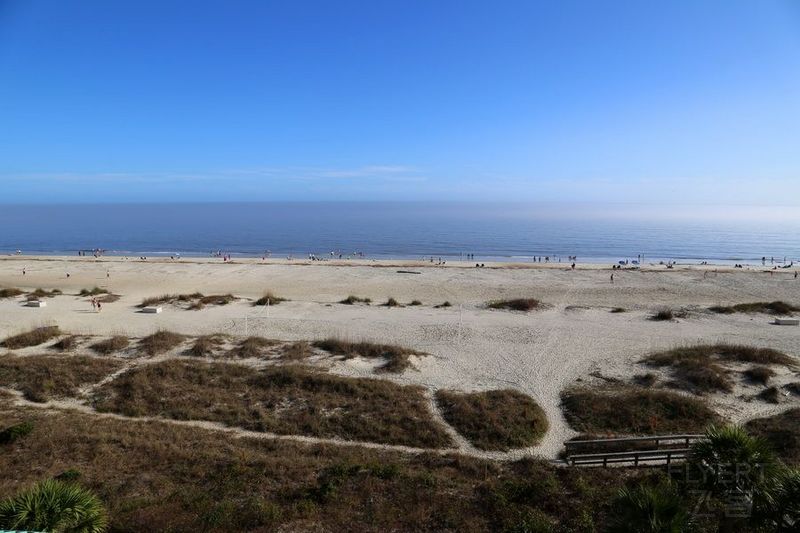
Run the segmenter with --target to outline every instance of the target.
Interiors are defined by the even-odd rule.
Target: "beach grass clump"
[[[348,297],[338,302],[338,303],[346,305],[353,305],[359,303],[370,304],[372,299],[364,297],[358,297],[353,295],[349,295]]]
[[[54,338],[63,335],[58,326],[43,326],[32,330],[8,337],[0,344],[0,346],[10,349],[17,349],[40,345]]]
[[[438,309],[441,308],[448,308],[452,306],[452,304],[448,301],[446,301],[440,304],[434,305],[434,308]]]
[[[776,415],[752,420],[745,425],[745,429],[751,434],[765,439],[782,460],[791,465],[800,466],[800,408],[793,408]]]
[[[376,370],[379,372],[400,373],[411,366],[410,355],[421,356],[425,353],[394,345],[380,344],[363,341],[350,341],[339,338],[332,337],[312,343],[315,347],[336,355],[343,355],[346,359],[360,357],[367,359],[384,359],[385,363]]]
[[[41,288],[38,288],[33,291],[29,292],[26,297],[26,301],[34,301],[39,300],[43,298],[50,298],[61,295],[62,291],[58,289],[53,289],[49,291]]]
[[[22,392],[25,398],[30,401],[42,403],[57,397],[74,397],[81,386],[95,383],[121,367],[121,363],[112,359],[84,356],[37,355],[23,357],[11,356],[0,358],[0,386],[13,388]]]
[[[282,302],[289,301],[287,298],[280,297],[276,295],[270,291],[267,291],[258,299],[251,305],[256,306],[277,305]]]
[[[525,312],[531,311],[540,307],[541,303],[539,300],[532,298],[516,298],[518,299],[495,300],[486,304],[489,309],[504,310],[509,310]]]
[[[541,407],[530,397],[518,391],[508,389],[469,393],[441,390],[436,393],[435,398],[442,411],[443,418],[477,448],[483,450],[491,450],[506,451],[510,449],[532,446],[539,442],[549,428],[547,418]]]
[[[186,354],[197,357],[209,357],[215,355],[217,351],[225,342],[226,336],[222,334],[211,334],[209,335],[203,335],[195,339],[191,347],[186,350]]]
[[[653,321],[670,321],[675,320],[676,316],[675,312],[671,309],[667,308],[663,308],[656,311],[656,312],[649,316],[649,319]]]
[[[717,415],[701,400],[672,392],[638,387],[621,386],[606,389],[594,388],[569,388],[561,394],[563,412],[567,421],[574,430],[586,433],[637,434],[652,434],[702,431],[705,427],[717,421]]]
[[[57,350],[63,352],[72,350],[78,346],[80,340],[80,336],[76,335],[68,335],[60,339],[50,346],[51,349]]]
[[[241,341],[239,344],[230,351],[230,356],[241,358],[255,358],[265,356],[265,349],[274,347],[280,344],[279,341],[258,336],[250,336]]]
[[[222,295],[215,295],[203,296],[192,302],[188,308],[190,310],[200,310],[209,305],[214,305],[221,306],[226,305],[236,300],[236,298],[231,294],[226,294]]]
[[[615,313],[615,314],[619,313],[623,313],[627,312],[627,309],[622,307],[615,307],[610,310],[611,313]]]
[[[211,364],[196,360],[171,360],[156,364],[137,367],[97,390],[94,403],[98,410],[132,416],[154,416],[182,420],[207,420],[249,430],[435,448],[448,447],[451,443],[445,431],[432,418],[422,389],[414,386],[401,386],[385,380],[339,377],[296,365],[273,366],[258,370],[227,363]]]
[[[84,288],[79,291],[78,296],[86,297],[89,296],[96,296],[104,294],[109,294],[109,290],[95,286],[95,288],[89,289]]]
[[[798,307],[782,301],[773,301],[771,302],[761,302],[745,303],[728,306],[713,306],[709,308],[711,312],[722,314],[747,313],[763,313],[777,315],[790,315],[796,312],[800,312],[800,307]]]
[[[142,300],[142,301],[137,307],[141,308],[167,304],[177,303],[190,304],[197,300],[203,299],[204,295],[199,292],[187,294],[165,294],[153,297],[149,297]]]
[[[10,444],[21,438],[26,436],[32,432],[34,428],[33,422],[28,421],[24,421],[19,423],[6,427],[0,431],[0,445]]]
[[[90,348],[97,353],[104,355],[107,355],[121,351],[127,348],[130,342],[127,336],[119,335],[115,335],[109,338],[99,341],[91,345]]]
[[[0,299],[13,298],[24,294],[24,291],[16,288],[0,288]]]
[[[167,352],[171,350],[183,342],[185,338],[183,335],[165,330],[160,330],[155,333],[141,339],[138,344],[138,347],[141,352],[149,356],[152,356]]]
[[[744,376],[751,382],[763,385],[767,385],[770,379],[776,375],[775,371],[768,367],[764,366],[753,366],[743,372]]]
[[[382,306],[391,308],[394,307],[402,307],[402,306],[395,298],[391,297],[389,297],[385,303],[381,304]]]
[[[415,299],[408,304],[410,306],[421,306],[422,304],[421,300]]]
[[[781,395],[779,389],[775,386],[771,386],[762,390],[757,396],[761,400],[769,403],[776,404],[780,403],[780,397]]]
[[[281,358],[287,360],[293,361],[306,359],[314,353],[313,348],[309,342],[305,341],[298,341],[284,345],[281,350]]]

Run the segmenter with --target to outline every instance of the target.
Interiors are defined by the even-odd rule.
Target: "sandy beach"
[[[773,300],[800,301],[800,283],[792,271],[780,270],[773,274],[757,270],[724,269],[711,266],[666,268],[659,266],[614,271],[600,266],[532,265],[493,264],[481,269],[457,264],[435,268],[424,262],[290,263],[284,260],[223,262],[219,260],[144,261],[104,258],[13,257],[0,259],[0,287],[59,289],[65,294],[47,299],[47,308],[26,308],[22,299],[0,299],[0,338],[43,325],[55,325],[73,334],[145,336],[162,328],[188,335],[223,333],[240,336],[254,335],[283,340],[314,340],[331,336],[400,345],[430,354],[413,358],[414,368],[397,375],[382,375],[399,383],[421,385],[431,391],[442,389],[469,391],[512,388],[530,395],[545,409],[551,428],[538,446],[494,456],[513,457],[531,453],[554,459],[565,440],[576,434],[565,423],[560,407],[560,391],[577,381],[625,379],[642,370],[636,362],[652,351],[699,343],[741,343],[778,349],[796,357],[800,352],[798,328],[773,326],[767,314],[717,315],[706,310],[709,306]],[[158,316],[139,313],[136,306],[145,298],[168,293],[234,294],[238,301],[191,312],[168,304]],[[734,422],[770,415],[796,405],[797,401],[775,405],[748,400],[748,390],[737,390],[735,395],[709,399],[720,412]],[[498,298],[535,297],[544,303],[541,309],[528,313],[486,309],[486,303]],[[119,300],[105,305],[101,313],[94,312],[87,298],[76,296],[80,290],[97,286],[121,296]],[[330,372],[347,376],[373,377],[373,363],[357,359],[335,363]],[[686,311],[686,317],[670,322],[653,322],[647,317],[662,306]],[[254,307],[249,304],[268,290],[289,300],[276,306]],[[344,305],[336,303],[351,294],[372,299],[373,305]],[[389,308],[378,305],[391,296],[403,304],[419,299],[421,305]],[[791,371],[775,377],[778,382],[795,380]],[[453,305],[447,308],[433,307],[446,301]],[[617,306],[628,312],[610,313]]]

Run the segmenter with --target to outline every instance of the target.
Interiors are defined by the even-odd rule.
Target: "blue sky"
[[[0,202],[291,200],[483,200],[800,204],[800,3],[791,0],[557,1],[383,0],[355,1],[82,1],[0,0]]]

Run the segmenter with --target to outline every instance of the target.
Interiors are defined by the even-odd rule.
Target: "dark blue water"
[[[724,207],[658,208],[643,206],[617,206],[556,204],[349,203],[254,203],[248,204],[45,205],[35,206],[0,206],[0,251],[33,254],[76,254],[78,250],[104,249],[114,255],[182,255],[205,256],[217,250],[238,255],[260,256],[269,249],[273,256],[342,253],[362,252],[370,258],[417,258],[430,255],[453,259],[470,252],[478,259],[512,259],[524,261],[535,255],[563,256],[576,255],[583,261],[601,261],[634,258],[641,253],[649,260],[732,262],[760,262],[761,257],[800,259],[800,219],[792,209]]]

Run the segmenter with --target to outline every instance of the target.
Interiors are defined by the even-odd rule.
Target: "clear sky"
[[[800,2],[792,0],[548,1],[395,0],[165,1],[0,0],[0,202],[275,200],[483,200],[800,204]]]

